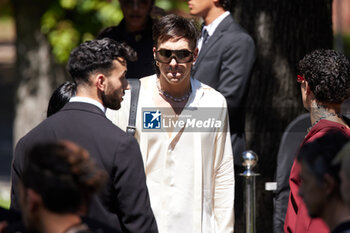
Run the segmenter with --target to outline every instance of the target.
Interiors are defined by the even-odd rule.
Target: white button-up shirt
[[[175,129],[170,135],[168,131],[143,132],[143,108],[156,108],[152,98],[154,93],[157,92],[156,82],[157,76],[153,75],[142,79],[136,121],[136,138],[139,142],[143,158],[152,208],[155,215],[158,227],[160,233],[177,233],[181,232],[202,233],[228,233],[233,232],[234,218],[234,181],[233,158],[230,137],[226,101],[220,93],[196,80],[191,79],[192,93],[184,109],[179,116],[194,113],[186,111],[186,107],[203,108],[212,108],[219,109],[217,118],[223,122],[222,129],[213,129],[209,132],[189,132],[186,127]],[[128,123],[130,100],[130,91],[126,91],[121,109],[117,111],[107,109],[106,116],[125,131]]]

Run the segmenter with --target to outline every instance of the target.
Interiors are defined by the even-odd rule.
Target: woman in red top
[[[349,62],[345,56],[332,50],[321,50],[314,51],[303,58],[298,65],[299,73],[297,81],[301,84],[301,90],[303,105],[309,111],[312,125],[302,144],[312,141],[321,136],[330,130],[338,130],[350,136],[350,130],[347,122],[340,114],[341,104],[350,97],[350,67]],[[316,216],[309,216],[305,205],[298,193],[300,185],[300,164],[295,160],[292,167],[289,180],[290,190],[290,194],[284,228],[285,233],[329,233],[329,230],[324,222]]]

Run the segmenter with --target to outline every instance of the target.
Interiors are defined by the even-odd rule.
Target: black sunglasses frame
[[[175,50],[161,49],[156,51],[156,61],[161,62],[159,63],[169,64],[173,58],[175,59],[177,63],[188,63],[193,61],[193,52],[190,51],[186,49],[180,50]],[[179,53],[183,53],[184,51],[189,53],[189,55],[183,58],[180,57]],[[161,54],[163,51],[167,53],[171,52],[170,53],[170,56],[163,55]],[[167,60],[161,59],[160,60],[160,55],[161,56]]]

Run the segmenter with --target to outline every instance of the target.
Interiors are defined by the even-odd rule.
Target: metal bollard
[[[258,160],[258,157],[256,153],[250,150],[242,153],[242,157],[243,161],[242,164],[246,169],[243,173],[239,174],[245,178],[245,206],[246,226],[246,233],[256,233],[256,218],[255,195],[255,177],[261,175],[253,172],[252,168],[257,164]]]

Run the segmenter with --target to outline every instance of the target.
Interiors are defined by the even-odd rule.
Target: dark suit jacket
[[[154,46],[152,35],[153,19],[149,18],[144,30],[138,33],[132,33],[128,32],[126,26],[125,19],[122,20],[118,26],[107,27],[98,35],[98,39],[106,38],[110,38],[121,43],[124,42],[134,49],[137,53],[137,60],[132,62],[128,60],[128,70],[126,74],[126,79],[139,79],[150,75],[155,74],[154,62],[153,51],[153,44]]]
[[[250,76],[251,70],[255,61],[255,48],[253,39],[249,36],[245,30],[236,23],[230,14],[219,24],[214,33],[202,47],[192,71],[192,77],[212,87],[224,95],[227,101],[230,121],[231,141],[232,142],[235,164],[240,164],[241,154],[245,148],[244,135],[245,102]]]
[[[101,194],[94,196],[90,206],[88,216],[110,225],[116,229],[121,229],[125,232],[157,232],[157,228],[155,220],[150,204],[143,164],[139,146],[135,139],[121,130],[105,117],[105,114],[97,107],[91,104],[78,102],[70,102],[65,105],[62,110],[48,118],[32,130],[18,142],[15,151],[12,169],[12,179],[11,208],[18,208],[18,192],[16,186],[22,173],[25,154],[35,143],[40,142],[65,139],[72,141],[87,149],[98,166],[104,169],[108,173],[110,178],[105,189]]]

